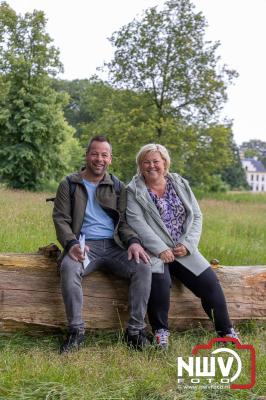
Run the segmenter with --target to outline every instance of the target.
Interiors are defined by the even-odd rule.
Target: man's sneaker
[[[138,334],[132,334],[127,328],[124,335],[124,339],[128,346],[136,350],[142,350],[150,345],[150,342],[146,336],[145,332],[144,330],[140,330]]]
[[[84,329],[71,329],[68,334],[66,339],[63,343],[60,348],[60,354],[65,354],[70,352],[74,350],[79,350],[80,346],[81,348],[84,343],[85,339],[85,333]]]
[[[154,336],[155,335],[156,344],[158,347],[159,348],[163,350],[167,350],[169,345],[169,340],[168,340],[170,333],[168,330],[162,328],[162,329],[155,330]]]

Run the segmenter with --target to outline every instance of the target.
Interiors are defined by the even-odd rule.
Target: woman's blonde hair
[[[159,152],[162,158],[165,162],[165,172],[167,173],[169,172],[170,164],[171,163],[169,154],[167,150],[163,145],[151,143],[146,145],[142,146],[136,157],[136,161],[138,173],[142,172],[141,171],[141,165],[143,160],[147,154],[147,153],[154,152]]]

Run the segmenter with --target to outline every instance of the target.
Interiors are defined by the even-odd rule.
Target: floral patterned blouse
[[[184,206],[181,200],[177,194],[170,179],[166,176],[166,187],[165,192],[162,197],[159,197],[149,189],[148,190],[149,193],[160,214],[161,217],[173,240],[177,244],[180,237],[183,233],[183,225],[186,219],[186,211]]]

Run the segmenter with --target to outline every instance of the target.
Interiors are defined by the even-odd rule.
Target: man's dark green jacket
[[[79,243],[78,240],[83,222],[87,203],[87,192],[80,173],[74,173],[60,183],[58,187],[56,197],[54,202],[53,217],[57,238],[66,252],[75,244]],[[125,216],[126,202],[126,193],[124,184],[122,182],[119,196],[115,190],[114,183],[110,176],[107,172],[104,177],[99,183],[96,190],[96,199],[99,204],[114,221],[115,228],[114,233],[114,240],[121,248],[126,248],[133,243],[139,243],[138,236],[129,226],[126,222]],[[71,192],[69,180],[76,185],[73,195]]]

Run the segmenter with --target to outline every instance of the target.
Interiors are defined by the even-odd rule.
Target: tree
[[[63,93],[67,93],[69,97],[69,101],[64,108],[64,114],[66,119],[70,125],[74,127],[76,131],[75,134],[77,138],[80,138],[82,131],[82,125],[91,122],[95,117],[91,115],[90,108],[87,103],[87,97],[90,92],[92,88],[92,81],[88,79],[76,79],[72,81],[64,80],[59,80],[55,79],[53,82],[53,88],[57,91]]]
[[[183,141],[183,145],[181,149],[181,156],[183,160],[183,175],[189,180],[191,185],[195,188],[203,189],[206,191],[214,191],[223,186],[221,175],[224,168],[230,166],[232,162],[232,154],[229,145],[232,133],[230,126],[213,124],[205,128],[198,129],[200,128],[197,126],[192,126],[185,129],[184,136],[187,139]]]
[[[113,156],[112,171],[127,182],[136,171],[135,157],[141,146],[149,142],[155,142],[165,145],[171,153],[172,165],[172,170],[177,171],[189,178],[194,187],[204,187],[209,190],[214,188],[225,186],[219,176],[226,166],[229,166],[233,159],[230,146],[232,133],[230,127],[221,125],[213,125],[206,128],[200,128],[196,125],[183,124],[169,118],[164,121],[164,135],[160,137],[156,134],[156,106],[151,106],[149,97],[146,93],[138,92],[131,90],[114,88],[101,80],[94,78],[86,82],[85,87],[82,82],[73,82],[75,89],[80,88],[73,94],[68,91],[72,84],[63,85],[71,96],[70,104],[75,104],[74,113],[77,123],[76,127],[80,133],[79,137],[84,148],[91,137],[98,134],[104,134],[110,139],[113,145]],[[86,110],[88,117],[87,123],[84,116],[82,110]]]
[[[240,151],[243,153],[244,157],[251,158],[257,157],[257,159],[261,161],[264,165],[266,169],[266,142],[257,139],[253,139],[246,142],[243,142],[240,146]]]
[[[135,160],[135,155],[138,150],[140,145],[146,143],[147,140],[153,140],[154,126],[152,113],[152,109],[145,94],[139,94],[131,90],[113,88],[111,85],[103,81],[94,75],[90,80],[60,81],[54,81],[53,85],[56,90],[69,94],[70,98],[69,104],[64,108],[66,120],[75,127],[77,136],[82,146],[86,147],[90,138],[96,135],[105,135],[111,140],[114,154],[112,166],[111,165],[112,172],[120,176],[123,180],[128,181],[132,176],[136,169]],[[127,158],[125,163],[125,154]]]
[[[238,148],[234,141],[232,139],[231,144],[231,150],[233,158],[231,165],[225,167],[221,174],[223,181],[227,183],[229,185],[230,189],[244,189],[249,190],[250,188],[248,184],[246,179],[246,175],[244,169],[243,169]]]
[[[148,100],[145,94],[137,93],[131,90],[114,88],[110,85],[94,77],[90,80],[90,84],[84,92],[82,96],[82,104],[81,109],[86,109],[90,117],[90,122],[80,122],[78,126],[80,133],[81,144],[85,147],[90,138],[95,135],[103,134],[111,140],[114,154],[112,166],[112,171],[126,181],[131,178],[136,169],[135,156],[141,145],[153,140],[154,134],[154,109],[147,104]]]
[[[204,40],[206,21],[202,14],[194,12],[194,5],[188,0],[170,0],[166,2],[163,10],[153,7],[145,11],[141,20],[135,19],[111,35],[110,42],[115,48],[114,59],[106,65],[109,70],[111,81],[120,87],[132,89],[147,94],[150,100],[150,104],[156,106],[156,131],[159,138],[165,133],[166,120],[173,117],[175,121],[185,120],[194,123],[213,121],[227,98],[226,91],[228,85],[237,74],[222,64],[218,69],[219,57],[215,55],[220,42],[211,43]]]
[[[73,137],[74,130],[65,121],[63,113],[63,107],[68,101],[66,94],[60,94],[52,88],[52,79],[62,68],[59,58],[59,51],[51,44],[52,40],[45,31],[46,20],[43,12],[35,11],[24,16],[18,15],[4,1],[0,6],[0,85],[5,89],[0,98],[1,105],[0,122],[0,175],[2,180],[12,187],[30,189],[40,188],[44,182],[55,179],[59,179],[67,170],[73,159],[72,153],[76,156],[79,145]]]

